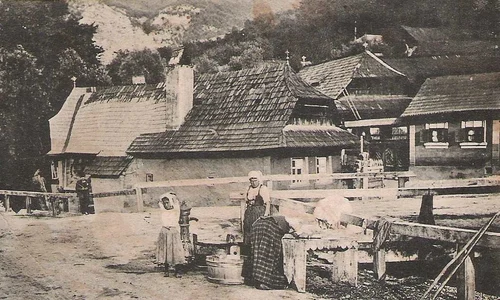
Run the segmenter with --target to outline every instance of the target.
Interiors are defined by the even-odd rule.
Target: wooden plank
[[[378,189],[327,189],[305,190],[274,190],[270,192],[271,197],[282,198],[322,198],[333,195],[337,195],[345,197],[389,197],[395,199],[397,199],[398,188],[380,188]]]
[[[25,204],[27,212],[27,214],[31,214],[31,200],[30,196],[26,196],[25,199]]]
[[[49,197],[70,198],[76,195],[75,193],[54,193],[38,192],[24,191],[4,190],[0,190],[0,194],[7,195],[19,196],[40,197],[45,197],[45,196]]]
[[[127,189],[129,190],[124,190],[108,192],[93,193],[90,195],[94,198],[100,198],[111,197],[129,195],[136,195],[137,191],[134,189]]]
[[[314,212],[315,204],[313,203],[306,203],[294,200],[288,199],[271,198],[271,204],[273,205],[282,206],[280,205],[285,205],[289,207],[303,212],[306,213],[312,214]]]
[[[357,286],[358,272],[358,268],[357,249],[348,249],[344,251],[338,251],[334,252],[333,257],[333,262],[331,266],[331,279],[333,283],[347,282],[354,286]]]
[[[380,249],[374,253],[373,261],[373,265],[374,277],[378,280],[383,280],[385,279],[386,271],[386,261],[385,257],[386,253],[385,249]]]
[[[427,238],[427,239],[466,244],[478,231],[473,230],[432,225],[421,224],[405,222],[393,222],[391,226],[391,233],[415,237]],[[500,233],[486,232],[482,238],[479,241],[477,245],[496,249],[500,249]]]
[[[457,276],[457,300],[475,300],[475,271],[473,263],[470,254],[466,259],[462,266],[458,269]]]
[[[142,188],[138,187],[136,189],[137,202],[137,206],[138,212],[143,212],[144,210],[144,202],[143,197]]]
[[[10,212],[11,211],[10,204],[10,197],[9,195],[5,195],[5,210],[6,212]]]
[[[278,181],[301,180],[305,181],[309,180],[326,179],[352,179],[368,177],[369,178],[375,178],[394,179],[401,177],[412,177],[417,176],[412,172],[408,171],[398,172],[392,172],[357,173],[341,173],[319,174],[309,174],[295,175],[285,174],[263,175],[263,181]],[[135,186],[145,188],[154,188],[184,186],[212,185],[219,184],[248,183],[248,177],[242,177],[207,178],[164,181],[159,181],[139,183]]]

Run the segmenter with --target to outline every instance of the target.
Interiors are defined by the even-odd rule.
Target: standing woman
[[[250,183],[246,193],[246,207],[244,215],[243,228],[243,237],[245,246],[250,245],[250,236],[252,225],[259,217],[264,216],[270,216],[270,197],[268,187],[262,184],[262,173],[259,171],[251,171],[248,175]]]
[[[253,280],[251,276],[252,272],[251,234],[252,226],[256,220],[263,216],[270,216],[270,197],[268,187],[262,184],[262,173],[259,171],[251,171],[248,175],[250,183],[246,193],[246,208],[244,213],[243,226],[243,242],[242,253],[248,256],[248,257],[245,261],[243,268],[243,276],[248,284],[253,284]]]
[[[165,276],[168,277],[171,270],[175,271],[176,277],[181,277],[181,266],[186,263],[185,255],[180,235],[179,223],[180,209],[179,201],[174,193],[170,192],[165,194],[161,195],[159,205],[161,212],[162,227],[157,242],[157,263],[160,265],[164,265]]]

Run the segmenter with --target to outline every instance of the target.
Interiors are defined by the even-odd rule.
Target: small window
[[[324,174],[328,173],[327,168],[327,157],[316,157],[316,173],[319,174]]]
[[[392,127],[391,131],[391,138],[394,140],[406,140],[408,137],[408,129],[406,126],[402,126],[400,127]]]
[[[425,124],[425,130],[426,128],[425,135],[424,141],[425,140],[424,146],[427,148],[447,148],[449,144],[448,143],[448,122],[442,123],[429,123]]]
[[[463,148],[485,148],[487,144],[486,143],[486,138],[485,121],[473,120],[469,121],[462,121],[461,124],[460,146]]]
[[[373,140],[380,140],[381,138],[381,132],[380,128],[376,127],[371,127],[370,129],[369,127],[370,138]]]
[[[51,164],[51,177],[53,180],[57,180],[58,178],[58,168],[57,166],[58,162],[56,161],[52,161]]]
[[[305,168],[306,164],[305,162],[305,158],[292,158],[291,161],[291,174],[294,175],[301,175],[301,174],[305,173]],[[302,180],[292,180],[292,183],[295,183],[302,182]]]
[[[153,174],[151,173],[147,173],[146,176],[146,182],[153,182],[154,178],[153,179]]]

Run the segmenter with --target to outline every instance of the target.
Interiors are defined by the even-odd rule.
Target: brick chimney
[[[194,77],[193,67],[181,65],[176,65],[172,67],[168,67],[166,75],[165,89],[167,96],[167,112],[166,110],[167,129],[178,129],[181,124],[183,123],[186,116],[191,109],[193,105]]]

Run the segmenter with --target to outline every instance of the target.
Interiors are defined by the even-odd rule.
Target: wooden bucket
[[[207,256],[206,260],[208,273],[207,278],[210,282],[225,284],[230,284],[234,285],[243,283],[242,271],[243,263],[243,259],[238,255],[228,255],[224,257],[214,255],[210,256]]]

